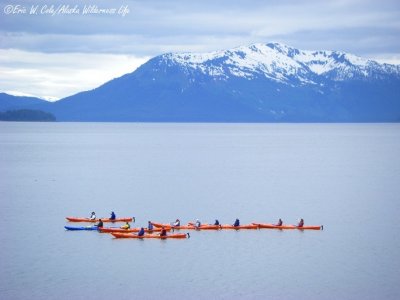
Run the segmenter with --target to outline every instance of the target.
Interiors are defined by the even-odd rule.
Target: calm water
[[[0,129],[0,299],[104,299],[114,297],[127,299],[400,299],[400,220],[400,125],[396,124],[108,124],[57,123],[2,123]],[[282,231],[266,230],[242,231],[193,232],[188,240],[118,240],[96,232],[64,232],[65,216],[88,216],[93,209],[99,216],[108,216],[112,209],[120,216],[136,216],[136,225],[146,225],[148,220],[169,222],[178,217],[184,222],[198,218],[205,222],[212,222],[216,217],[223,223],[232,223],[237,216],[243,224],[254,221],[274,222],[281,217],[285,223],[293,223],[303,217],[306,224],[323,224],[325,231]]]

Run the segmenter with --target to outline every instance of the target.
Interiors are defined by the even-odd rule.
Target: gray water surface
[[[22,123],[0,122],[0,299],[103,299],[115,297],[129,299],[400,299],[400,224],[399,220],[400,196],[400,124],[134,124],[70,123]],[[278,218],[293,224],[303,217],[306,224],[325,226],[323,231],[290,231],[268,230],[192,232],[189,240],[120,240],[95,232],[68,232],[64,230],[65,216],[88,216],[92,210],[99,216],[109,216],[111,209],[119,216],[136,216],[136,226],[145,226],[148,220],[170,222],[179,217],[183,223],[197,219],[211,223],[217,218],[223,223],[232,223],[238,217],[242,224],[253,222],[276,222]]]

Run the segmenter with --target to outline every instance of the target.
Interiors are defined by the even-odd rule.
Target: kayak
[[[142,239],[146,238],[161,239],[183,239],[189,237],[189,234],[182,233],[170,234],[165,236],[161,236],[157,234],[149,234],[141,236],[135,235],[137,234],[126,233],[112,232],[111,234],[116,238],[131,238]]]
[[[66,217],[66,219],[70,222],[98,222],[99,220],[100,219],[96,219],[92,220],[89,218],[69,217]],[[132,221],[134,218],[125,217],[127,218],[117,218],[113,220],[112,220],[108,218],[99,218],[104,222],[132,222]]]
[[[310,225],[299,227],[295,225],[287,224],[282,225],[280,226],[272,224],[266,223],[253,223],[253,224],[258,226],[261,230],[262,228],[267,229],[290,229],[309,230],[323,230],[323,226],[317,225]]]
[[[128,233],[139,232],[140,230],[140,228],[134,228],[126,229],[118,228],[104,227],[99,229],[100,232],[105,233],[119,232],[120,233]],[[151,233],[153,232],[157,232],[161,231],[161,228],[155,228],[152,230],[150,230],[146,228],[144,228],[145,232]],[[167,231],[171,230],[170,228],[166,228]]]
[[[199,227],[194,226],[194,224],[192,223],[188,223],[187,225],[175,226],[169,224],[165,224],[153,222],[151,222],[152,225],[157,228],[160,228],[164,227],[165,229],[182,230],[180,229],[193,230],[218,230],[222,228],[219,225],[203,224]]]
[[[233,229],[237,230],[242,229],[258,229],[258,225],[253,224],[249,224],[243,225],[235,226],[228,224],[224,224],[226,225],[221,225],[221,228],[224,229]]]
[[[67,230],[72,230],[70,231],[76,230],[74,231],[81,230],[98,230],[98,227],[96,226],[79,226],[81,227],[77,226],[65,226],[63,227]]]
[[[195,227],[195,228],[193,229],[204,230],[220,230],[221,228],[221,226],[219,225],[207,224],[203,224],[198,228],[196,228],[195,226],[191,225],[194,227]]]

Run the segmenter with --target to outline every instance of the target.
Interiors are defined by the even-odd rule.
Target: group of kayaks
[[[312,225],[314,226],[306,225],[300,226],[285,224],[280,225],[265,223],[259,223],[255,222],[248,224],[235,226],[230,224],[217,225],[207,224],[196,225],[195,223],[190,222],[185,225],[181,225],[177,226],[172,224],[152,222],[149,221],[151,229],[143,227],[145,234],[140,236],[137,234],[142,228],[137,227],[135,228],[126,228],[126,226],[116,227],[107,227],[94,225],[88,226],[63,226],[67,230],[95,230],[104,233],[111,233],[115,238],[152,239],[182,239],[190,237],[190,233],[176,233],[175,230],[228,230],[257,229],[277,229],[284,230],[288,229],[309,230],[323,230],[323,225]],[[96,223],[101,219],[80,218],[74,217],[65,217],[70,222],[85,222]],[[105,218],[101,218],[102,222],[135,222],[135,218],[131,218],[117,218],[113,219]],[[160,235],[160,231],[169,232],[165,235]]]

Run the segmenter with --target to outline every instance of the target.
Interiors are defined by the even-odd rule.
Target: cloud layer
[[[125,57],[132,59],[131,70],[146,58],[167,52],[206,51],[231,48],[240,45],[278,41],[302,49],[340,50],[383,61],[398,62],[400,51],[400,1],[351,0],[341,1],[294,1],[263,1],[259,0],[219,1],[156,0],[138,1],[97,1],[58,1],[54,0],[8,1],[0,0],[1,9],[0,30],[0,47],[7,57],[7,65],[2,58],[0,67],[2,71],[7,70],[10,87],[13,80],[17,81],[25,64],[33,65],[40,60],[29,60],[29,53],[42,53],[43,57],[58,54],[70,61],[70,72],[81,72],[81,61],[68,59],[81,55],[89,59],[93,55],[108,55],[114,59],[115,70],[121,64],[126,65]],[[79,13],[62,13],[53,15],[48,12],[52,6],[54,10],[63,5],[70,9],[78,7]],[[125,16],[118,14],[95,13],[96,10],[109,9],[119,10],[123,8],[130,10]],[[27,13],[5,13],[6,6],[19,6],[25,7]],[[10,54],[17,50],[26,54],[23,65]],[[43,73],[48,75],[47,82],[52,81],[51,77],[60,78],[62,72],[56,74],[44,68]],[[64,70],[67,66],[50,59],[55,69]],[[60,88],[57,97],[69,95],[72,91]],[[37,6],[40,11],[45,7],[45,11],[30,15],[31,6]],[[83,10],[92,7],[93,13],[83,14]],[[41,70],[39,62],[35,68],[40,74]],[[43,80],[42,87],[47,87]]]

